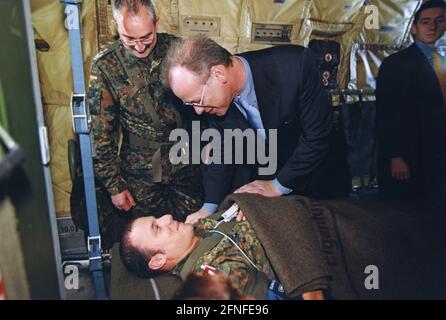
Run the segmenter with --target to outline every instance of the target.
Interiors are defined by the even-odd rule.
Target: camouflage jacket
[[[94,141],[94,167],[96,176],[112,195],[119,193],[129,188],[129,175],[148,181],[161,182],[155,181],[155,165],[160,166],[166,164],[170,169],[168,161],[168,146],[170,132],[181,125],[181,119],[178,109],[178,101],[169,90],[162,85],[160,78],[160,66],[170,43],[176,38],[171,35],[159,33],[156,46],[152,53],[146,59],[139,59],[128,52],[118,40],[107,49],[96,56],[92,64],[87,101],[92,122],[92,134]],[[163,176],[171,174],[164,169]],[[122,144],[119,140],[122,132]]]
[[[229,236],[244,252],[258,268],[260,270],[256,270],[238,248],[225,237],[219,235],[211,234],[202,239],[199,245],[186,258],[182,260],[172,272],[180,277],[184,280],[190,272],[194,271],[201,275],[206,271],[201,267],[206,265],[214,268],[228,276],[230,283],[244,294],[250,295],[260,299],[265,299],[268,284],[268,280],[274,276],[263,248],[258,239],[253,228],[248,221],[238,222],[233,221],[229,223],[222,223],[216,230],[223,232]],[[195,224],[195,230],[197,234],[202,234],[215,228],[221,213],[217,213],[208,218],[202,219]]]

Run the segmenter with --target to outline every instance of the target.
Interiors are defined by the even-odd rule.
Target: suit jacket
[[[278,170],[274,175],[257,177],[257,165],[209,165],[206,170],[205,177],[206,202],[219,203],[234,189],[255,179],[268,179],[277,178],[281,184],[292,189],[297,193],[320,198],[346,194],[350,189],[350,181],[345,152],[345,148],[336,147],[337,138],[333,124],[333,115],[327,95],[322,86],[320,75],[313,55],[310,50],[303,47],[288,45],[241,54],[248,61],[251,69],[260,113],[265,130],[277,129],[278,137],[277,155],[278,161]],[[222,117],[210,117],[211,126],[219,130],[238,128],[242,130],[249,128],[249,124],[235,105],[231,105],[226,115]]]
[[[446,108],[442,96],[438,79],[431,65],[415,43],[408,48],[390,56],[384,60],[380,69],[377,81],[377,122],[379,149],[378,170],[380,187],[383,195],[389,198],[413,198],[419,196],[433,195],[445,186],[446,136]],[[401,182],[391,177],[390,160],[396,157],[402,157],[409,165],[411,177],[408,182]]]

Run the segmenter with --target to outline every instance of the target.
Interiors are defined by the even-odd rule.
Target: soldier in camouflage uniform
[[[160,82],[160,71],[162,62],[169,44],[176,38],[172,35],[157,33],[158,20],[150,0],[116,0],[114,7],[114,14],[120,39],[95,57],[92,66],[87,101],[92,121],[92,131],[94,146],[94,168],[99,190],[104,190],[106,195],[98,194],[98,208],[104,247],[110,247],[115,241],[119,241],[124,224],[130,217],[170,213],[181,220],[188,214],[200,208],[202,199],[201,184],[195,182],[200,178],[200,170],[199,166],[181,165],[172,165],[169,160],[169,151],[173,143],[169,141],[169,134],[174,129],[186,126],[187,109],[177,105],[179,101]]]
[[[157,272],[146,273],[149,269],[156,270],[169,271],[185,280],[190,273],[194,271],[200,274],[217,270],[228,277],[230,283],[242,293],[261,299],[266,299],[270,280],[275,278],[263,248],[250,224],[247,220],[237,222],[235,219],[226,223],[218,223],[222,212],[220,212],[198,221],[195,225],[180,223],[168,215],[155,219],[151,217],[138,219],[130,223],[129,227],[123,236],[121,244],[121,257],[126,267],[142,276],[152,276]],[[142,259],[135,258],[135,251],[140,252],[149,252],[153,250],[159,252],[151,257],[145,255]],[[212,233],[211,229],[222,232],[231,238],[237,246],[224,236],[218,233]]]

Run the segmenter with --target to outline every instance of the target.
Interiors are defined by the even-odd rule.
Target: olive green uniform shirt
[[[253,296],[258,299],[265,299],[268,286],[268,279],[273,276],[272,270],[263,248],[258,239],[249,221],[235,222],[235,219],[228,223],[222,223],[216,230],[220,231],[228,235],[244,252],[259,269],[254,268],[238,248],[225,237],[217,234],[209,234],[209,231],[214,229],[222,212],[215,214],[196,223],[195,228],[197,234],[206,234],[197,247],[184,259],[177,266],[172,272],[185,280],[188,274],[194,271],[201,275],[205,272],[202,268],[203,265],[211,266],[227,276],[228,276],[230,283],[244,294]]]

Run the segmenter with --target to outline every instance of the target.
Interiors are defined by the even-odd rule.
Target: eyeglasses
[[[201,98],[199,103],[189,102],[183,102],[184,107],[185,106],[198,107],[203,107],[204,94],[205,94],[206,87],[207,81],[203,86],[203,92],[202,90]]]
[[[140,39],[134,39],[130,40],[125,38],[121,36],[120,38],[123,43],[128,46],[132,47],[136,46],[137,43],[140,43],[144,45],[148,45],[152,43],[154,39],[154,34],[152,34]]]

